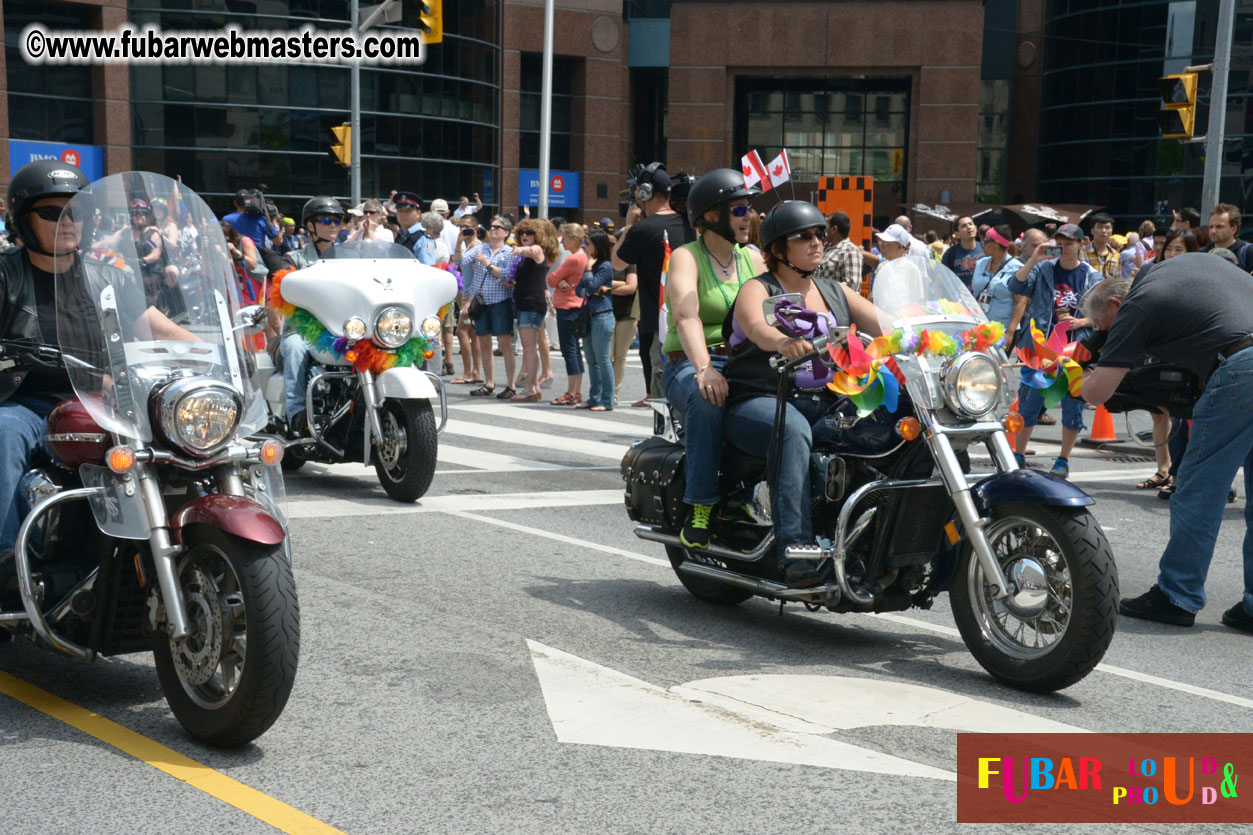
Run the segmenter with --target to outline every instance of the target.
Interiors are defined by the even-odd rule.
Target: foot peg
[[[784,552],[785,559],[789,561],[796,560],[812,560],[816,561],[824,559],[829,556],[828,552],[819,545],[815,544],[798,544],[787,546]]]

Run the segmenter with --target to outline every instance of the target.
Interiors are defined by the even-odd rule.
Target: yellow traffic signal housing
[[[422,0],[418,3],[420,8],[419,17],[419,26],[423,43],[429,45],[443,42],[443,27],[442,0]]]
[[[331,128],[336,141],[331,150],[339,164],[346,166],[351,165],[351,124],[342,124]]]
[[[1190,72],[1170,75],[1159,79],[1159,86],[1163,100],[1160,117],[1163,138],[1192,138],[1194,130],[1197,84],[1197,74]]]

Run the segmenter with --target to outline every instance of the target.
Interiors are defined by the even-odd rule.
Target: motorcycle
[[[292,426],[285,409],[284,379],[265,358],[260,373],[273,419],[270,431],[287,433],[289,440],[284,468],[292,472],[308,461],[335,463],[357,460],[373,465],[385,492],[398,502],[413,502],[425,494],[434,476],[439,435],[447,424],[447,399],[441,378],[423,368],[440,340],[444,308],[457,294],[457,280],[450,272],[420,264],[409,249],[392,243],[371,241],[338,245],[306,269],[276,274],[267,290],[267,306],[287,317],[289,327],[311,347],[312,361],[305,396],[304,426]],[[437,425],[431,400],[438,400],[441,415]]]
[[[171,197],[175,221],[196,231],[199,264],[160,289],[146,283],[129,233],[93,244],[85,238],[73,254],[56,258],[57,346],[6,341],[0,366],[20,374],[33,369],[64,368],[76,396],[55,406],[46,419],[48,458],[24,476],[18,493],[29,507],[13,550],[13,577],[0,578],[0,636],[30,638],[80,660],[151,651],[163,693],[176,718],[191,735],[214,747],[238,747],[260,736],[280,716],[294,683],[299,654],[300,618],[283,506],[282,444],[274,438],[247,440],[266,424],[266,411],[246,338],[261,327],[262,309],[239,307],[225,240],[209,207],[192,192],[158,174],[131,172],[107,177],[69,200],[59,223],[125,209],[134,198]]]
[[[768,459],[745,455],[728,444],[721,461],[720,488],[724,497],[752,496],[750,520],[721,522],[708,548],[684,548],[678,535],[685,518],[682,416],[664,401],[654,401],[654,437],[635,443],[621,462],[627,512],[640,539],[664,544],[677,579],[694,597],[713,604],[736,605],[754,596],[837,612],[884,612],[930,607],[936,595],[948,591],[956,624],[967,647],[986,671],[1009,686],[1033,692],[1051,692],[1078,682],[1099,663],[1113,637],[1118,596],[1117,571],[1107,539],[1089,510],[1094,500],[1065,479],[1018,467],[1004,429],[1022,420],[1003,408],[1012,401],[1005,357],[979,305],[951,271],[926,259],[904,258],[881,265],[872,292],[885,336],[871,343],[881,360],[854,370],[832,417],[842,430],[836,439],[814,446],[811,457],[813,522],[819,548],[788,549],[788,556],[816,556],[823,581],[813,588],[789,588],[774,558],[775,542],[769,523]],[[818,362],[837,369],[855,353],[847,346],[859,337],[842,326],[813,341],[814,351],[792,362],[774,358],[779,378],[771,451],[781,447],[785,400],[795,388],[797,374]],[[854,389],[899,388],[896,410],[863,400],[858,413]],[[767,321],[774,326],[800,297],[773,296],[762,304]],[[970,449],[982,446],[990,456],[991,472],[971,472]]]

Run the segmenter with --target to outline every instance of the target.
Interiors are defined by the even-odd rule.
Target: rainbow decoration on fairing
[[[266,306],[283,316],[292,330],[314,349],[348,361],[356,372],[368,371],[377,374],[392,368],[416,365],[434,356],[434,345],[419,333],[403,345],[393,351],[379,346],[370,338],[353,341],[344,336],[334,337],[316,317],[304,309],[296,307],[283,299],[281,289],[282,279],[294,270],[288,267],[271,275]]]
[[[1065,342],[1069,322],[1061,322],[1047,341],[1032,318],[1030,325],[1032,348],[1017,348],[1017,354],[1025,365],[1021,372],[1021,380],[1027,386],[1041,390],[1047,409],[1058,405],[1066,394],[1078,398],[1082,387],[1082,369],[1072,356],[1077,344]]]

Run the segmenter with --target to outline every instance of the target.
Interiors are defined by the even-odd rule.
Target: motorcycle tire
[[[373,456],[376,473],[385,491],[394,500],[407,503],[413,502],[425,494],[431,484],[436,466],[438,445],[436,424],[430,402],[426,400],[408,400],[388,399],[381,407],[379,417],[384,433],[396,432],[390,441],[395,447],[376,440]]]
[[[191,525],[184,531],[187,548],[177,566],[193,634],[176,647],[164,627],[153,634],[154,659],[162,690],[174,715],[190,735],[211,746],[228,749],[245,745],[265,732],[278,719],[290,695],[297,669],[300,637],[299,609],[292,569],[281,545],[267,546],[244,540],[205,525]]]
[[[686,560],[686,551],[679,547],[667,545],[666,550],[673,569],[680,582],[688,592],[701,601],[715,605],[734,606],[747,600],[753,596],[753,592],[723,583],[688,574],[680,569],[680,564]]]
[[[297,471],[303,467],[307,460],[293,449],[287,449],[285,453],[280,465],[284,473],[289,473]]]
[[[964,543],[957,570],[949,589],[954,618],[964,641],[980,665],[997,680],[1022,691],[1044,693],[1063,689],[1081,680],[1100,662],[1112,640],[1116,624],[1118,600],[1118,574],[1109,543],[1093,516],[1085,509],[1031,505],[1003,505],[992,510],[986,531],[992,548],[1017,591],[1012,598],[1021,618],[1002,601],[997,602],[983,580],[983,571],[968,542]],[[1015,585],[1014,571],[1042,579],[1047,589],[1043,594]]]

